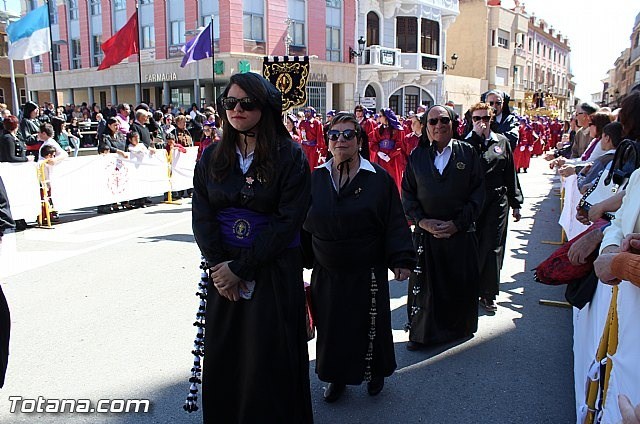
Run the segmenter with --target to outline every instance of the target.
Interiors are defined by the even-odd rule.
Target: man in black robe
[[[484,205],[477,223],[476,233],[479,241],[479,255],[480,277],[479,289],[480,305],[489,312],[494,312],[498,309],[494,301],[499,291],[500,275],[505,252],[509,207],[513,208],[513,216],[516,222],[520,220],[520,210],[523,198],[514,163],[511,147],[507,138],[499,134],[494,133],[490,128],[493,117],[493,111],[490,105],[485,103],[480,103],[475,105],[470,109],[473,129],[467,136],[467,141],[474,146],[480,156],[485,174],[485,183],[486,195]]]

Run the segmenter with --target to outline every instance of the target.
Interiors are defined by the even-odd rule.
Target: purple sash
[[[316,147],[315,146],[317,145],[317,141],[315,140],[302,140],[301,143],[306,146]]]
[[[222,242],[226,245],[237,248],[251,248],[257,235],[269,225],[270,220],[269,216],[243,208],[236,208],[230,207],[219,211],[216,218],[220,225],[220,231]],[[296,247],[300,245],[300,235],[299,232],[287,248]]]
[[[379,148],[382,149],[389,150],[393,150],[395,146],[395,141],[390,139],[384,139],[379,141]]]

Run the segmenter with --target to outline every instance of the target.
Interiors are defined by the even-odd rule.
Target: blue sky
[[[537,17],[542,18],[556,29],[569,37],[571,48],[571,64],[574,75],[574,80],[577,84],[576,95],[585,100],[590,99],[590,94],[602,90],[601,80],[605,77],[608,70],[613,67],[614,61],[624,49],[630,45],[630,36],[636,16],[640,11],[640,2],[636,0],[618,0],[605,2],[601,0],[522,0],[528,13],[534,12]],[[20,12],[19,0],[7,0],[7,9]],[[503,0],[503,5],[509,7],[513,5],[513,0]]]

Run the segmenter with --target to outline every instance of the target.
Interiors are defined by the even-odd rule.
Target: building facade
[[[356,21],[356,37],[361,41],[354,43],[352,58],[357,64],[354,100],[370,108],[389,107],[401,115],[406,115],[411,111],[415,111],[418,105],[431,105],[445,102],[443,73],[447,54],[447,30],[459,14],[459,0],[390,1],[386,0],[359,0]]]
[[[448,30],[448,51],[457,53],[457,63],[446,71],[445,85],[448,100],[453,101],[460,110],[466,110],[480,99],[482,93],[491,89],[497,89],[506,93],[511,99],[511,107],[519,114],[533,113],[532,109],[537,106],[534,100],[543,97],[547,100],[546,105],[553,108],[553,113],[564,118],[567,114],[570,95],[570,51],[568,40],[552,29],[548,29],[545,23],[528,14],[518,1],[513,9],[488,5],[486,0],[460,0],[460,15]]]
[[[640,12],[636,17],[630,37],[630,43],[629,47],[622,51],[620,55],[614,63],[614,67],[608,71],[608,76],[607,81],[603,81],[602,104],[614,108],[619,107],[622,100],[636,84],[640,84]]]
[[[9,44],[6,32],[7,21],[14,18],[10,14],[0,10],[0,103],[6,104],[8,108],[14,115],[18,116],[20,107],[27,101],[27,93],[25,87],[25,65],[24,61],[12,61],[7,57]],[[13,90],[11,80],[11,66],[13,66],[16,95],[18,104],[15,104],[13,97]]]
[[[308,102],[322,113],[330,109],[344,109],[353,105],[355,77],[349,47],[354,46],[356,0],[327,0],[323,1],[277,0],[139,0],[140,63],[136,55],[106,70],[96,71],[102,59],[101,44],[123,26],[136,9],[136,1],[114,0],[56,0],[52,18],[53,59],[59,103],[96,103],[100,104],[143,101],[158,106],[162,104],[187,105],[199,101],[202,105],[210,103],[221,91],[234,73],[253,71],[261,73],[264,55],[284,55],[287,50],[293,55],[307,55],[311,57],[311,68],[308,86]],[[213,19],[214,24],[214,59],[195,62],[180,69],[183,54],[180,49],[188,39],[209,23]],[[27,83],[32,96],[40,102],[52,99],[53,81],[48,54],[29,61]],[[23,1],[23,12],[33,9],[43,1]],[[141,80],[140,96],[137,88]]]

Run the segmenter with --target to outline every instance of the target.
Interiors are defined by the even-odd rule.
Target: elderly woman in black
[[[11,115],[3,120],[2,123],[4,129],[4,133],[0,137],[0,162],[27,162],[26,153],[26,147],[23,141],[18,138],[18,134],[19,122],[17,117]]]
[[[415,236],[418,254],[418,264],[410,280],[408,306],[410,335],[407,350],[416,350],[428,345],[440,344],[471,336],[477,329],[478,281],[479,277],[478,260],[478,242],[475,232],[475,223],[479,216],[485,198],[484,173],[479,155],[470,144],[454,139],[459,123],[453,110],[445,106],[437,105],[430,108],[422,117],[424,127],[418,147],[410,155],[402,183],[403,205],[408,218],[416,223]]]
[[[357,385],[367,380],[369,395],[376,395],[383,389],[384,378],[391,375],[396,367],[390,317],[388,269],[393,270],[396,280],[406,280],[415,262],[410,231],[405,218],[397,188],[393,179],[384,169],[361,156],[362,130],[354,114],[341,112],[332,119],[328,133],[329,149],[333,157],[312,174],[312,202],[304,226],[305,230],[312,234],[312,243],[315,260],[311,282],[311,295],[315,322],[318,333],[316,372],[321,380],[329,382],[324,394],[324,401],[332,402],[338,399],[347,385]]]
[[[223,110],[224,130],[222,140],[205,150],[195,169],[192,207],[194,237],[210,269],[211,285],[208,292],[206,315],[202,400],[205,422],[226,423],[312,423],[305,321],[305,300],[300,241],[300,231],[310,199],[310,171],[301,148],[292,141],[280,117],[282,104],[281,93],[267,80],[255,73],[234,74],[218,102],[218,110]]]

